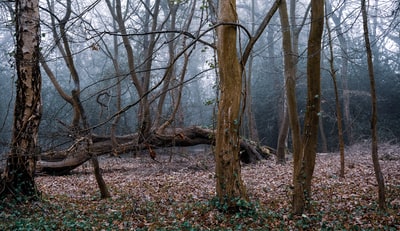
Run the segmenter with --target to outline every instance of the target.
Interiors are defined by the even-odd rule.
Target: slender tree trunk
[[[322,115],[321,113],[319,120],[319,128],[320,136],[322,144],[320,145],[322,145],[321,150],[323,153],[327,153],[328,151],[328,144],[323,123]]]
[[[41,95],[41,75],[39,65],[39,48],[40,38],[39,1],[35,0],[31,1],[21,0],[17,0],[15,5],[16,15],[16,39],[17,45],[16,52],[17,86],[16,103],[15,101],[13,132],[11,143],[11,151],[7,158],[5,173],[1,176],[0,189],[0,195],[3,196],[10,194],[18,198],[25,196],[29,199],[35,199],[37,195],[37,191],[34,179],[34,175],[36,164],[36,156],[39,152],[38,141],[38,131],[42,112]]]
[[[153,62],[154,49],[156,44],[157,38],[156,34],[150,33],[149,35],[145,36],[143,45],[144,51],[144,63],[142,71],[144,71],[141,77],[141,83],[144,95],[141,96],[142,99],[139,106],[139,129],[142,135],[141,139],[145,139],[149,136],[152,125],[153,126],[150,107],[149,96],[145,93],[149,91],[150,86]],[[149,11],[147,13],[145,17],[146,22],[149,26],[145,25],[144,30],[146,32],[152,32],[157,30],[158,21],[158,17],[160,10],[160,0],[156,0],[153,7],[149,7],[151,1],[147,0],[144,4],[142,0],[142,2]],[[150,9],[154,10],[151,13]]]
[[[138,119],[137,117],[139,131],[142,135],[140,136],[143,138],[147,136],[151,126],[150,111],[150,107],[147,98],[146,91],[147,93],[146,83],[144,83],[139,79],[135,65],[135,58],[132,46],[129,39],[127,35],[127,29],[125,25],[125,20],[124,16],[122,12],[121,0],[115,0],[115,6],[109,1],[111,0],[106,0],[106,2],[111,14],[118,24],[118,28],[122,36],[122,42],[126,51],[128,68],[129,68],[129,74],[137,92],[140,99],[142,99],[140,102],[138,112]],[[146,77],[144,81],[150,81]]]
[[[294,187],[293,194],[293,214],[302,214],[305,207],[305,202],[311,197],[311,182],[314,170],[318,135],[318,129],[320,110],[320,62],[321,40],[324,22],[324,3],[319,0],[311,0],[311,25],[308,43],[307,76],[307,101],[306,110],[302,140],[301,150],[294,150],[294,162],[293,183]]]
[[[114,56],[112,59],[116,77],[116,102],[115,107],[116,105],[116,111],[120,111],[121,109],[121,95],[122,91],[121,84],[121,73],[118,60],[119,54],[118,41],[117,37],[113,37],[114,49]],[[111,137],[111,141],[114,148],[114,150],[118,148],[118,143],[116,137],[117,127],[119,123],[121,116],[121,114],[117,114],[119,115],[116,115],[111,125],[110,135]],[[115,21],[112,22],[115,24]]]
[[[216,163],[216,190],[219,201],[227,206],[229,210],[236,210],[238,207],[237,201],[241,200],[248,200],[246,190],[241,177],[241,169],[239,155],[240,147],[239,143],[240,115],[240,109],[242,86],[241,69],[237,55],[236,41],[237,35],[237,27],[234,25],[221,25],[217,30],[217,48],[219,64],[220,90],[220,99],[218,107],[216,143],[215,153]],[[219,5],[219,22],[224,23],[237,23],[236,0],[220,0]]]
[[[176,64],[176,53],[175,55],[176,44],[172,35],[169,39],[170,43],[168,45],[170,58],[169,63],[169,67],[167,71],[167,74],[172,76],[166,78],[169,84],[164,86],[167,87],[162,89],[163,93],[160,97],[157,113],[158,114],[153,125],[158,126],[157,133],[160,133],[177,119],[177,115],[181,118],[178,118],[180,124],[182,125],[184,121],[183,118],[184,118],[181,103],[182,96],[184,84],[184,80],[187,72],[187,68],[189,63],[189,59],[194,49],[188,50],[187,43],[187,39],[183,38],[182,43],[181,41],[182,50],[187,50],[184,55],[183,63],[181,65],[180,75],[179,82],[177,78],[170,78],[177,75]],[[164,103],[165,96],[168,90],[168,86],[171,87],[169,81],[173,84],[171,92],[172,98],[173,109],[168,119],[160,125],[158,125],[161,118],[162,110]],[[171,15],[171,22],[170,29],[175,31],[176,25],[176,14],[179,6],[178,3],[169,2],[169,6]],[[193,2],[192,5],[187,13],[187,19],[185,22],[184,30],[188,31],[192,21],[196,8],[196,2]],[[180,86],[177,88],[175,87]]]
[[[91,160],[95,177],[99,187],[102,200],[103,199],[112,197],[111,196],[111,194],[110,194],[107,186],[102,176],[100,166],[98,160],[97,155],[92,155]]]
[[[40,60],[41,64],[47,75],[50,79],[57,91],[63,99],[71,105],[73,110],[73,116],[70,127],[70,131],[74,137],[79,137],[80,129],[81,131],[80,123],[82,116],[80,113],[79,97],[80,93],[80,78],[74,62],[72,51],[71,51],[69,39],[67,35],[67,24],[70,19],[72,12],[72,7],[71,9],[72,2],[71,0],[67,0],[65,6],[65,12],[64,16],[60,21],[56,16],[51,17],[51,28],[53,36],[54,41],[56,41],[56,44],[69,71],[72,80],[74,85],[70,95],[63,90],[62,87],[57,80],[56,76],[47,64],[44,56],[40,53]],[[53,2],[48,1],[48,7],[53,14],[55,11]]]
[[[277,163],[281,164],[285,164],[286,162],[286,155],[287,141],[289,130],[289,117],[287,107],[285,102],[285,105],[283,105],[283,118],[281,123],[278,137],[277,152]]]
[[[385,185],[383,176],[381,170],[378,156],[377,125],[377,105],[376,98],[375,82],[373,62],[371,47],[369,39],[368,26],[368,20],[365,2],[365,0],[361,0],[361,9],[362,13],[364,34],[365,44],[367,55],[368,70],[370,82],[371,89],[372,109],[371,121],[372,143],[372,158],[375,174],[377,180],[378,186],[378,200],[379,208],[384,211],[386,210],[385,189]]]
[[[104,181],[102,176],[97,158],[97,155],[95,155],[91,154],[91,149],[93,145],[92,136],[92,134],[88,124],[86,114],[80,101],[78,93],[73,90],[72,92],[72,96],[77,104],[78,109],[79,113],[82,117],[81,118],[83,122],[83,130],[80,134],[86,142],[87,147],[85,151],[91,158],[94,171],[95,178],[99,187],[101,194],[101,198],[106,198],[110,197],[110,193],[108,191],[105,181]]]
[[[287,5],[286,0],[281,2],[279,9],[280,18],[281,22],[282,38],[282,44],[284,52],[284,89],[286,90],[286,94],[283,98],[282,106],[283,110],[283,117],[281,121],[278,139],[277,152],[277,162],[282,164],[286,162],[285,158],[286,150],[286,142],[288,135],[289,129],[289,125],[295,126],[299,124],[298,119],[293,118],[289,119],[289,107],[294,106],[290,111],[294,114],[293,110],[296,110],[297,115],[297,106],[296,99],[291,98],[291,103],[289,106],[288,97],[288,87],[295,91],[296,65],[294,62],[294,58],[292,55],[293,50],[292,43],[292,35],[290,30],[289,17],[287,9]],[[298,145],[300,136],[300,132],[294,141]],[[294,93],[291,97],[295,97]],[[288,86],[288,81],[291,86]],[[299,132],[300,130],[296,131]]]
[[[290,125],[292,133],[293,159],[294,170],[293,175],[293,201],[292,203],[294,214],[302,213],[304,206],[303,180],[300,176],[301,164],[303,160],[303,151],[301,139],[300,123],[299,122],[297,108],[296,89],[296,75],[294,66],[295,66],[293,54],[291,35],[291,31],[287,29],[282,29],[283,34],[282,39],[284,55],[284,65],[286,84],[286,91]],[[289,17],[288,17],[286,0],[282,0],[279,10],[282,28],[289,28]]]
[[[353,143],[352,124],[350,109],[350,96],[349,92],[347,76],[348,66],[347,53],[348,47],[346,39],[341,27],[341,21],[339,17],[332,11],[332,7],[330,1],[326,1],[326,5],[327,11],[331,17],[331,18],[335,25],[335,31],[339,41],[341,54],[340,57],[341,57],[340,74],[341,86],[343,90],[343,101],[342,99],[343,107],[343,126],[344,124],[343,134],[346,134],[347,142],[350,146]],[[345,5],[342,7],[345,8]],[[343,3],[346,4],[346,2]]]
[[[247,76],[246,91],[246,104],[245,102],[246,109],[246,113],[248,136],[249,139],[254,141],[258,143],[259,141],[259,137],[257,128],[256,123],[252,102],[252,88],[251,83],[252,85],[253,65],[253,53],[250,53],[249,57],[248,66]],[[251,33],[254,33],[255,29],[255,4],[256,4],[255,0],[252,0],[251,3],[251,14],[252,20]]]
[[[333,46],[332,41],[331,32],[328,20],[326,20],[326,25],[328,33],[329,49],[330,54],[329,59],[330,69],[330,73],[334,87],[335,100],[336,110],[336,115],[338,131],[339,146],[340,154],[340,167],[339,176],[342,178],[346,177],[345,176],[345,167],[344,140],[343,133],[341,109],[338,90],[337,83],[336,73],[334,65],[334,59]],[[328,13],[325,15],[329,15]]]

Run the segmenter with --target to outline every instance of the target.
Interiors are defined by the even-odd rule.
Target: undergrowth
[[[225,211],[223,206],[215,199],[201,201],[193,199],[189,201],[179,202],[170,198],[159,201],[137,201],[129,195],[121,195],[116,199],[101,200],[96,197],[86,201],[73,200],[61,195],[59,196],[43,197],[41,201],[24,203],[14,200],[5,200],[0,205],[0,230],[189,230],[304,230],[398,230],[399,224],[393,223],[386,217],[395,216],[399,217],[398,208],[389,207],[391,214],[379,212],[375,203],[368,207],[357,207],[352,215],[338,210],[323,211],[297,216],[292,216],[289,209],[280,209],[270,208],[253,199],[254,203],[243,202],[240,209],[233,212]],[[370,224],[363,224],[358,222],[362,216],[369,216]]]

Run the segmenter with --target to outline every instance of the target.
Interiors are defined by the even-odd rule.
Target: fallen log
[[[124,136],[117,136],[116,138],[119,145],[117,147],[113,147],[110,136],[104,136],[92,135],[92,143],[89,147],[85,143],[85,139],[81,139],[77,141],[68,150],[46,152],[41,154],[41,159],[37,164],[39,172],[55,175],[61,175],[66,174],[87,161],[94,155],[101,156],[99,155],[112,154],[117,155],[130,152],[176,146],[192,146],[200,144],[204,144],[213,145],[215,141],[215,133],[213,130],[195,126],[186,128],[169,128],[164,130],[163,133],[152,133],[147,139],[140,143],[137,134],[133,134]],[[240,142],[241,151],[240,156],[242,162],[247,163],[252,163],[260,160],[269,158],[275,151],[271,148],[264,146],[260,146],[254,142],[242,139]]]

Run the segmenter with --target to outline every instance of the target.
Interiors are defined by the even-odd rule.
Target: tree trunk
[[[385,185],[383,176],[381,170],[378,156],[377,131],[377,125],[376,127],[377,119],[377,105],[376,98],[375,81],[372,55],[370,42],[369,40],[368,25],[368,21],[365,0],[361,0],[361,7],[363,22],[364,36],[367,55],[368,70],[370,82],[371,89],[372,109],[371,121],[372,143],[372,158],[375,174],[377,180],[378,186],[378,201],[379,207],[382,211],[386,211],[385,190]]]
[[[6,168],[1,179],[1,188],[0,195],[3,196],[9,194],[19,198],[23,196],[29,199],[35,199],[37,192],[34,179],[34,175],[38,150],[38,132],[41,116],[41,75],[39,65],[39,46],[40,40],[39,7],[39,1],[35,0],[34,1],[18,0],[16,3],[16,38],[17,46],[16,50],[17,88],[14,116],[13,132],[11,144],[11,151],[7,158]]]
[[[341,59],[340,76],[341,83],[343,91],[343,112],[344,126],[343,133],[345,133],[347,138],[347,142],[350,146],[353,142],[352,125],[352,121],[350,111],[350,96],[347,77],[348,63],[347,57],[348,57],[347,51],[348,49],[347,42],[341,26],[341,21],[339,17],[335,13],[332,8],[330,1],[326,1],[327,13],[328,11],[330,16],[335,25],[335,31],[339,41],[341,54],[340,55]]]
[[[321,150],[323,153],[327,153],[328,151],[328,144],[324,128],[322,113],[322,111],[319,117],[319,129],[321,141],[322,142],[321,146]]]
[[[293,214],[302,214],[304,210],[306,200],[310,199],[311,191],[311,182],[313,174],[315,162],[318,134],[318,127],[320,111],[320,62],[321,40],[324,18],[324,3],[318,0],[311,0],[311,26],[308,43],[307,77],[307,110],[306,110],[302,140],[301,150],[294,150],[294,163],[293,182],[294,186],[293,197]]]
[[[139,79],[135,65],[135,58],[132,46],[129,39],[127,29],[125,25],[125,19],[122,12],[121,0],[116,0],[115,5],[111,4],[110,0],[106,0],[106,2],[111,14],[118,25],[118,28],[122,36],[122,41],[126,52],[128,68],[129,68],[129,74],[137,92],[140,99],[140,102],[138,112],[138,119],[137,117],[139,131],[142,133],[141,139],[145,138],[149,132],[151,127],[150,108],[149,103],[147,97],[147,92],[148,86],[146,82],[144,83]],[[145,81],[151,81],[146,78]]]
[[[94,174],[100,190],[102,200],[103,199],[112,197],[111,196],[111,194],[110,194],[107,186],[102,176],[101,171],[98,160],[97,155],[92,155],[91,159],[93,168]]]
[[[321,53],[321,42],[324,25],[324,1],[318,0],[311,0],[311,26],[308,43],[307,74],[307,101],[303,132],[304,162],[303,160],[305,177],[304,190],[306,199],[311,198],[311,183],[313,175],[318,141],[318,128],[320,113],[320,107],[321,91],[320,87],[321,71],[320,59]]]
[[[153,123],[151,116],[150,102],[149,97],[147,93],[149,90],[153,72],[151,71],[153,64],[154,49],[156,44],[157,38],[156,33],[151,33],[144,37],[143,46],[143,55],[144,53],[143,62],[143,72],[140,79],[141,87],[144,95],[140,95],[141,99],[139,106],[138,115],[138,125],[139,130],[142,135],[140,140],[145,140],[149,134]],[[151,1],[147,0],[143,3],[147,9],[151,9],[154,10],[146,13],[145,19],[147,26],[143,27],[145,32],[152,32],[157,30],[158,22],[158,18],[160,10],[160,0],[155,0],[153,7],[149,7]],[[165,23],[161,23],[162,25]]]
[[[293,117],[289,120],[289,111],[296,114],[295,116],[297,117],[297,105],[295,97],[295,92],[290,92],[291,96],[290,103],[288,102],[289,92],[287,91],[295,91],[296,65],[294,62],[292,42],[292,35],[290,30],[289,17],[287,9],[287,5],[286,0],[281,2],[279,9],[280,18],[281,22],[282,40],[282,45],[284,53],[284,88],[286,91],[286,96],[283,97],[282,107],[283,109],[283,116],[280,127],[278,139],[277,150],[277,162],[282,164],[286,162],[285,158],[286,150],[286,143],[288,135],[289,129],[289,125],[294,126],[298,126],[298,119]],[[299,142],[300,132],[297,137],[293,137],[293,141],[297,146]],[[290,109],[287,107],[295,107]],[[300,130],[296,131],[299,132]]]
[[[240,115],[240,110],[242,86],[241,69],[237,55],[236,41],[237,35],[237,27],[234,25],[221,25],[217,30],[217,47],[220,83],[220,99],[218,107],[216,141],[215,155],[216,163],[216,188],[217,196],[221,204],[227,205],[228,210],[236,210],[238,207],[238,201],[243,200],[248,200],[248,198],[244,184],[241,177],[241,169],[239,155],[240,150],[239,135],[240,124],[241,120]],[[236,0],[220,0],[219,7],[219,22],[224,23],[236,23],[238,19],[236,9]]]
[[[57,91],[64,100],[72,106],[73,112],[73,117],[71,122],[70,129],[71,135],[76,138],[80,136],[81,130],[80,122],[83,117],[82,112],[82,106],[80,103],[80,78],[74,62],[73,55],[72,51],[71,51],[69,39],[67,35],[67,24],[70,19],[72,12],[72,7],[71,9],[72,2],[71,0],[67,0],[65,6],[65,12],[64,17],[60,20],[54,16],[51,19],[51,29],[53,36],[54,42],[55,40],[59,51],[60,52],[69,71],[71,78],[73,81],[73,89],[69,95],[63,90],[57,79],[55,74],[50,68],[47,63],[43,54],[40,54],[40,61],[44,70],[54,86]],[[53,14],[55,10],[52,2],[48,2],[48,7]],[[57,27],[60,31],[58,33]]]
[[[91,135],[93,143],[88,151],[84,143],[85,137],[78,139],[71,147],[66,150],[56,151],[50,151],[42,153],[40,162],[39,160],[37,168],[39,172],[47,173],[53,175],[62,175],[67,174],[72,170],[89,160],[93,156],[99,156],[109,154],[113,151],[117,154],[122,154],[141,149],[146,150],[149,146],[153,149],[166,147],[179,146],[191,146],[201,144],[215,145],[215,131],[198,127],[190,127],[186,128],[165,128],[162,133],[152,133],[145,143],[138,143],[139,133],[122,136],[116,136],[115,138],[119,144],[118,148],[114,149],[110,136],[105,136]],[[246,140],[240,140],[240,158],[243,163],[253,163],[260,160],[269,158],[273,154],[275,154],[275,150],[266,146],[260,146],[254,142]]]
[[[248,67],[246,84],[245,86],[246,90],[246,96],[245,100],[246,114],[244,130],[244,131],[248,133],[246,134],[248,138],[254,141],[259,142],[259,137],[257,128],[256,123],[252,102],[252,88],[251,83],[252,85],[253,65],[253,52],[251,52],[249,56],[248,63]],[[251,0],[251,16],[253,23],[255,20],[255,0]],[[255,31],[255,26],[254,22],[251,26],[251,33],[253,34]]]
[[[286,91],[288,108],[289,118],[290,125],[292,133],[293,159],[294,170],[293,175],[293,183],[294,187],[293,192],[293,209],[295,213],[302,212],[304,205],[304,199],[302,179],[298,177],[300,173],[300,168],[303,157],[301,137],[300,125],[298,117],[297,108],[297,102],[295,89],[296,87],[296,81],[295,56],[293,56],[293,52],[291,36],[291,31],[287,29],[282,29],[282,40],[284,56],[284,66],[286,85]],[[282,27],[283,28],[289,28],[289,23],[287,9],[287,5],[285,0],[282,0],[281,4],[279,9]]]
[[[113,65],[115,70],[116,80],[116,100],[115,104],[116,108],[116,111],[120,111],[121,109],[122,94],[121,79],[122,81],[121,74],[120,65],[118,60],[119,54],[118,41],[117,36],[113,38],[114,51],[114,55],[112,59]],[[117,127],[119,123],[121,116],[121,114],[117,114],[114,119],[111,125],[110,134],[112,143],[114,148],[118,148],[118,143],[116,139],[115,138],[117,130]],[[114,26],[115,28],[115,21],[113,21]]]
[[[277,155],[276,153],[277,159],[277,163],[280,164],[285,164],[286,162],[286,156],[287,142],[289,131],[289,115],[288,115],[286,103],[285,104],[283,107],[283,118],[281,123],[278,137],[277,150]]]
[[[337,83],[336,73],[334,65],[334,58],[333,47],[332,43],[331,32],[328,19],[327,21],[326,19],[326,25],[328,33],[329,48],[330,54],[329,59],[330,69],[330,73],[334,87],[335,99],[336,111],[336,115],[338,131],[339,146],[340,154],[340,167],[339,176],[342,178],[346,177],[345,176],[345,166],[344,145],[344,141],[343,134],[341,109],[338,90]]]

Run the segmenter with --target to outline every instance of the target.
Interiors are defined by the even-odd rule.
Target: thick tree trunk
[[[13,132],[11,144],[11,151],[7,158],[5,173],[1,174],[0,191],[1,196],[12,195],[18,198],[25,196],[31,199],[35,198],[37,194],[34,180],[34,176],[36,161],[38,150],[38,132],[41,115],[41,75],[39,65],[39,47],[40,35],[39,12],[39,1],[30,1],[18,0],[16,3],[16,38],[17,46],[16,50],[17,88],[14,116]]]
[[[49,151],[42,154],[37,168],[39,172],[55,175],[62,175],[67,174],[72,170],[91,159],[91,156],[98,156],[108,154],[114,151],[115,154],[121,154],[140,149],[144,150],[149,148],[153,149],[166,147],[179,146],[192,146],[200,144],[204,144],[215,145],[215,131],[198,127],[189,127],[183,128],[165,129],[163,133],[153,133],[145,143],[138,144],[138,134],[123,136],[116,136],[115,138],[119,145],[117,148],[113,147],[111,136],[102,136],[92,135],[93,142],[88,151],[83,137],[75,142],[69,149],[60,151]],[[276,152],[274,149],[264,146],[260,146],[253,142],[246,140],[240,140],[240,158],[243,163],[253,163],[259,160],[266,159]]]
[[[236,43],[237,35],[237,27],[234,25],[223,25],[217,28],[217,48],[219,69],[220,85],[220,98],[218,108],[216,140],[215,158],[216,160],[216,188],[217,196],[221,204],[226,205],[229,210],[236,210],[238,206],[237,202],[241,200],[248,200],[247,192],[241,177],[241,169],[239,155],[240,150],[239,139],[239,132],[241,120],[240,110],[242,86],[241,69],[237,55]],[[220,0],[219,7],[219,22],[224,23],[236,23],[238,19],[236,9],[236,0]]]

